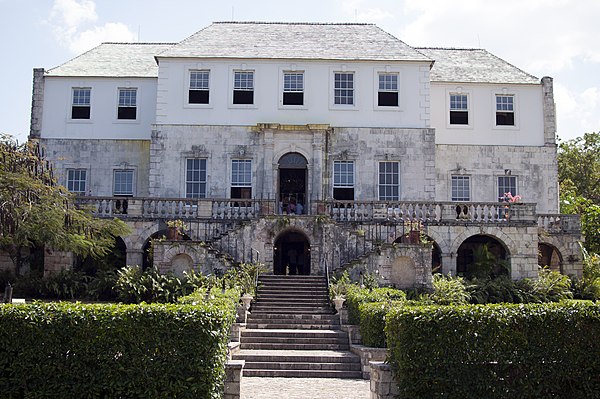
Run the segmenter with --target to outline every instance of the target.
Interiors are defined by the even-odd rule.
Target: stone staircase
[[[252,306],[246,327],[241,336],[241,350],[232,358],[245,360],[244,376],[267,377],[338,378],[362,378],[360,359],[357,355],[350,353],[348,335],[340,329],[339,319],[329,304],[326,281],[323,276],[284,276],[262,275],[259,280],[259,287],[256,300]]]

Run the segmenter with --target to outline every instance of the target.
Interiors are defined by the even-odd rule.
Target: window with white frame
[[[354,161],[334,161],[333,180],[333,198],[337,200],[354,200]]]
[[[460,176],[452,176],[451,181],[451,201],[471,201],[470,192],[470,176]]]
[[[304,105],[304,72],[283,72],[283,105]]]
[[[242,104],[249,105],[254,104],[254,71],[234,71],[234,79],[233,100],[233,104]]]
[[[354,105],[354,72],[334,72],[334,105]]]
[[[378,73],[378,106],[389,107],[397,107],[399,104],[398,73]]]
[[[399,201],[399,162],[391,162],[387,161],[385,162],[379,162],[379,201]]]
[[[515,126],[515,106],[514,95],[495,95],[496,103],[496,126]]]
[[[113,196],[134,196],[134,171],[129,169],[124,169],[122,170],[115,170],[113,180]]]
[[[86,193],[87,185],[87,169],[67,169],[67,189],[71,192],[75,193],[82,194]]]
[[[468,125],[469,123],[468,98],[467,94],[450,94],[450,125]]]
[[[206,167],[206,159],[190,158],[186,160],[186,198],[206,198],[206,180],[207,176]]]
[[[135,120],[137,117],[137,88],[123,88],[118,90],[118,113],[117,118],[120,120]]]
[[[503,202],[508,200],[507,194],[511,193],[512,197],[517,195],[517,180],[516,176],[498,176],[498,199]]]
[[[210,72],[207,70],[194,70],[190,72],[189,77],[189,81],[188,104],[209,104],[209,82]]]
[[[91,88],[72,88],[72,100],[71,119],[90,119],[91,111]]]
[[[245,159],[239,159],[237,160],[232,160],[231,189],[231,198],[237,198],[248,199],[252,198],[252,161]]]

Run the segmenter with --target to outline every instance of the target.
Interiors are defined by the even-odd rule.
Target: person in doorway
[[[303,214],[303,209],[304,209],[303,205],[299,202],[295,204],[295,211],[296,215],[300,215]]]
[[[287,213],[290,214],[295,214],[296,212],[296,199],[292,197],[290,200],[287,210]]]
[[[289,267],[288,265],[289,270],[288,274],[293,275],[297,274],[297,260],[298,254],[296,250],[293,247],[289,249],[287,254],[289,262]]]

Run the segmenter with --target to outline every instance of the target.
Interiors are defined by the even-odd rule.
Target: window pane
[[[124,107],[136,107],[137,101],[137,90],[135,89],[119,89],[119,106]]]
[[[334,161],[334,187],[354,187],[354,161]]]
[[[398,74],[381,73],[380,75],[379,73],[379,90],[382,91],[398,91]]]
[[[301,92],[304,90],[303,79],[304,73],[284,73],[284,89],[283,87],[284,92]]]
[[[384,201],[395,201],[399,200],[399,162],[379,162],[379,200]]]
[[[452,194],[451,192],[452,201],[470,201],[470,176],[452,176]]]
[[[243,72],[235,71],[234,74],[234,90],[253,90],[254,88],[253,80],[254,72],[252,71],[247,72]]]
[[[114,195],[120,195],[129,196],[133,195],[133,170],[115,170],[114,173],[114,189],[113,191]]]
[[[498,197],[501,202],[507,200],[505,194],[509,193],[514,196],[518,194],[517,191],[517,187],[516,176],[498,176]]]
[[[467,95],[456,95],[452,94],[454,95],[450,95],[450,110],[466,111],[468,108],[468,104]]]
[[[89,88],[76,88],[78,89],[73,89],[73,100],[72,105],[85,105],[89,106],[90,105],[91,95],[91,89]]]
[[[209,90],[209,71],[190,71],[190,90]]]
[[[334,73],[334,103],[342,105],[354,105],[354,94],[353,81],[354,73]]]
[[[251,160],[232,160],[232,186],[251,186],[252,173],[251,172],[252,165]]]
[[[86,179],[87,171],[84,169],[68,169],[67,172],[67,189],[72,192],[77,193],[86,193]]]
[[[186,198],[206,198],[206,159],[187,159],[186,164]]]

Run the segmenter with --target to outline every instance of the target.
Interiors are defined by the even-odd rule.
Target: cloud
[[[341,10],[348,20],[359,22],[368,22],[373,23],[384,20],[394,18],[393,13],[387,10],[384,10],[378,7],[368,7],[369,2],[364,0],[338,0],[337,2],[340,7],[341,5]]]
[[[101,25],[95,24],[98,20],[98,15],[96,11],[96,3],[91,0],[55,0],[47,22],[51,27],[54,35],[60,43],[74,53],[80,53],[90,49],[105,41],[122,41],[129,42],[136,41],[136,35],[125,24],[117,22],[108,22]]]
[[[587,132],[595,132],[600,130],[600,87],[589,87],[581,91],[574,91],[563,85],[555,83],[555,100],[557,107],[558,135],[564,139],[568,139],[580,136]]]

